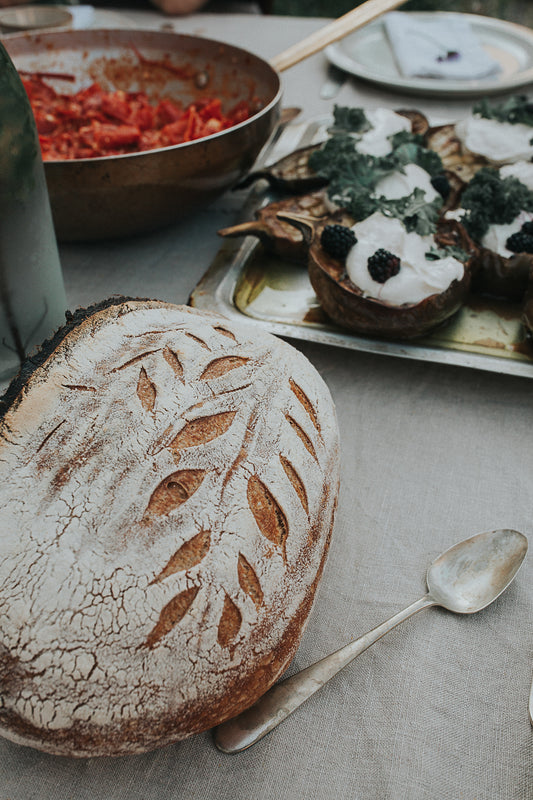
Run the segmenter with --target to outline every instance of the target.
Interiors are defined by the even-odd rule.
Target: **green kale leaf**
[[[425,254],[425,258],[432,261],[445,258],[450,256],[463,263],[467,261],[469,257],[468,252],[457,246],[451,245],[440,248],[432,248],[427,252]]]
[[[442,173],[444,169],[441,158],[437,152],[428,149],[414,142],[407,142],[399,145],[393,149],[393,154],[398,163],[403,166],[409,163],[414,163],[423,169],[432,177]]]
[[[480,242],[487,231],[492,224],[510,224],[522,210],[533,212],[533,192],[514,177],[501,178],[498,171],[493,168],[487,167],[478,171],[463,193],[461,200],[461,206],[467,211],[461,221],[474,241]]]
[[[335,105],[333,114],[334,120],[331,130],[333,132],[357,133],[361,134],[371,129],[372,125],[367,118],[362,108],[356,108],[340,106]]]
[[[426,235],[434,233],[439,212],[442,206],[442,198],[438,197],[430,203],[426,203],[424,190],[417,188],[411,195],[395,200],[387,200],[383,197],[374,197],[375,188],[382,179],[395,172],[404,172],[406,164],[415,163],[432,176],[443,173],[442,162],[438,154],[422,146],[423,137],[403,131],[390,137],[391,150],[386,156],[374,156],[358,151],[358,137],[346,133],[346,129],[364,125],[366,120],[359,115],[360,109],[335,107],[335,117],[341,131],[330,136],[320,149],[313,152],[309,158],[309,166],[314,171],[328,180],[328,197],[345,209],[359,222],[380,209],[386,214],[400,218],[407,230]]]
[[[426,201],[424,191],[417,187],[410,195],[398,199],[388,200],[382,197],[378,199],[379,209],[385,215],[398,218],[403,224],[407,232],[414,232],[422,236],[431,235],[435,233],[442,204],[442,200],[439,196],[429,203]]]
[[[327,178],[329,178],[342,169],[346,163],[360,155],[357,151],[357,140],[348,135],[335,135],[326,140],[320,149],[313,151],[309,157],[308,163],[310,168],[317,173]]]
[[[430,203],[426,203],[425,194],[420,188],[415,189],[412,194],[401,198],[390,200],[383,197],[376,197],[368,190],[358,190],[352,185],[344,188],[343,195],[329,194],[333,199],[345,208],[358,221],[365,219],[373,213],[379,211],[385,216],[398,218],[404,226],[407,232],[414,232],[422,236],[431,235],[435,233],[441,207],[441,201],[438,197]]]
[[[367,218],[378,209],[378,199],[374,197],[371,191],[367,189],[359,188],[353,185],[343,185],[339,191],[334,182],[328,189],[328,194],[331,199],[344,209],[357,221],[361,221]]]
[[[416,134],[406,130],[402,130],[389,137],[391,144],[391,149],[395,149],[405,144],[412,144],[422,146],[424,145],[424,137],[420,134]]]
[[[354,209],[354,203],[359,210],[362,204],[367,210],[371,208],[368,199],[380,180],[402,167],[392,154],[387,156],[378,157],[358,152],[356,140],[349,136],[334,136],[329,139],[321,149],[312,153],[309,159],[309,165],[314,171],[328,179],[328,196],[344,206],[345,201],[350,203],[346,208]],[[369,214],[375,208],[373,203]],[[361,200],[356,199],[362,194]]]
[[[338,165],[333,175],[336,182],[351,185],[357,188],[362,189],[374,190],[377,184],[384,178],[400,168],[394,158],[387,156],[379,157],[358,153],[348,161],[342,165]]]
[[[533,126],[533,102],[529,100],[526,95],[515,95],[498,104],[491,105],[488,99],[484,98],[473,106],[473,113],[487,119],[492,119],[501,122],[505,122],[515,124],[521,123],[529,126]]]

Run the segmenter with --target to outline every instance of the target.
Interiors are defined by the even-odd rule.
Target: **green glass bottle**
[[[17,71],[0,41],[0,387],[16,373],[21,363],[34,347],[51,335],[64,322],[67,305],[62,274],[36,126],[29,100]]]

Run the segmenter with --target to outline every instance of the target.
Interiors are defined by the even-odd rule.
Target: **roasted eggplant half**
[[[312,238],[309,250],[308,268],[310,280],[320,305],[331,320],[341,327],[361,335],[387,339],[411,339],[423,335],[452,316],[463,304],[469,291],[471,278],[471,258],[476,249],[474,244],[461,224],[454,220],[440,220],[433,238],[436,252],[445,248],[462,252],[465,259],[456,277],[444,289],[435,292],[415,302],[397,303],[370,296],[349,277],[345,258],[333,256],[324,249],[325,230],[335,226],[352,228],[353,220],[342,214],[319,223],[311,233],[308,228],[307,236]],[[401,260],[386,250],[387,240],[383,240],[383,249],[374,253],[378,268],[393,269],[389,278],[400,272]],[[399,263],[391,265],[386,259],[391,256]],[[295,221],[302,226],[304,221]],[[381,281],[384,276],[375,279]]]
[[[472,266],[473,275],[472,286],[473,291],[511,300],[521,300],[528,285],[530,267],[533,260],[533,163],[523,161],[503,166],[499,169],[489,168],[480,169],[461,195],[460,220],[479,247]]]
[[[454,171],[466,182],[470,181],[480,168],[489,166],[494,167],[533,159],[533,102],[525,95],[515,95],[494,103],[487,98],[483,98],[473,106],[471,113],[456,123],[438,126],[429,128],[426,134],[426,145],[438,153],[447,169]]]
[[[472,179],[478,170],[489,165],[489,161],[485,158],[469,151],[465,148],[456,133],[456,129],[453,123],[429,128],[425,136],[425,145],[439,155],[446,170],[454,174],[465,185]]]
[[[239,183],[237,188],[241,189],[246,188],[261,179],[265,179],[273,190],[284,193],[300,193],[307,192],[325,185],[328,179],[316,173],[309,165],[309,159],[312,154],[321,148],[322,144],[318,144],[300,148],[280,159],[270,166],[259,169],[250,173]]]
[[[396,200],[417,190],[420,203],[423,197],[434,204],[434,214],[441,213],[457,204],[462,185],[454,174],[443,171],[440,159],[436,154],[423,147],[418,131],[427,129],[427,121],[419,112],[411,111],[394,112],[387,109],[377,109],[370,118],[376,123],[377,148],[388,150],[383,156],[359,150],[361,143],[372,150],[376,143],[371,139],[364,139],[375,130],[361,109],[336,109],[336,130],[353,130],[361,126],[362,136],[332,135],[324,145],[300,150],[278,163],[279,173],[273,173],[272,184],[278,188],[277,176],[285,172],[285,168],[293,162],[295,171],[305,169],[305,159],[310,158],[310,167],[315,175],[327,176],[328,185],[313,192],[283,200],[275,200],[257,211],[254,220],[219,230],[219,234],[224,237],[257,236],[268,251],[291,261],[306,260],[307,249],[300,233],[278,218],[280,214],[306,215],[313,220],[345,207],[357,220],[369,214],[379,206],[382,201]],[[389,131],[396,129],[396,133],[389,136]]]
[[[471,291],[476,293],[483,294],[512,301],[520,301],[524,296],[530,281],[530,272],[533,265],[533,255],[525,253],[518,253],[510,257],[506,257],[486,248],[480,248],[472,260],[472,276]]]
[[[248,236],[255,236],[260,240],[266,251],[274,254],[285,260],[298,263],[307,263],[308,243],[300,230],[282,219],[284,214],[302,216],[311,224],[328,214],[325,191],[319,190],[312,193],[283,199],[269,204],[256,211],[256,219],[218,230],[220,237],[233,238]]]
[[[530,270],[528,286],[525,293],[522,317],[522,321],[530,338],[533,337],[533,264]]]

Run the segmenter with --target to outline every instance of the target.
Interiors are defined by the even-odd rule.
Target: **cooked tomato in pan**
[[[221,98],[199,99],[185,106],[171,99],[163,99],[153,104],[144,92],[105,91],[97,82],[72,94],[57,92],[40,74],[20,74],[28,95],[37,124],[43,160],[66,160],[125,154],[180,144],[215,134],[246,120],[254,113],[253,103],[241,101],[224,114]]]

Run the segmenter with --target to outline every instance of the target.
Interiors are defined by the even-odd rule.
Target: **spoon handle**
[[[426,595],[364,635],[312,665],[275,685],[249,709],[236,717],[218,726],[214,732],[214,742],[218,749],[226,753],[237,753],[253,745],[276,727],[325,684],[331,678],[379,639],[399,624],[422,609],[439,604],[427,593]]]

